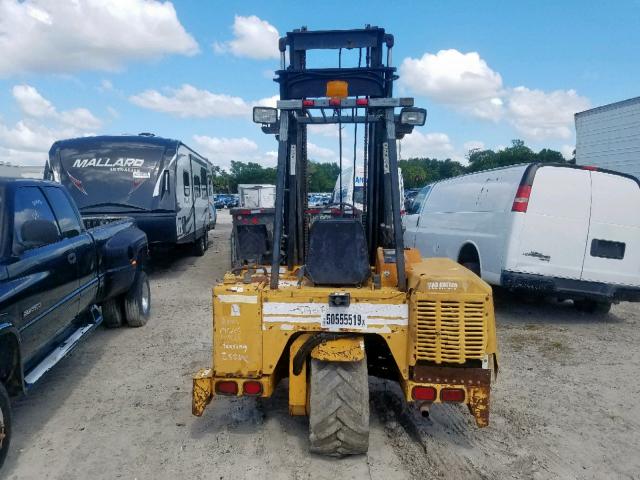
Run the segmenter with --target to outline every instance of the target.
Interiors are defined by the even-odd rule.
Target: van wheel
[[[204,256],[206,248],[205,247],[205,243],[204,236],[196,240],[193,246],[194,255],[199,257]]]
[[[205,251],[207,251],[209,247],[209,230],[207,227],[207,229],[204,236],[204,247]]]
[[[137,328],[145,325],[150,317],[151,307],[151,301],[150,286],[147,275],[144,271],[140,270],[137,274],[134,283],[129,291],[124,298],[124,307],[127,324],[131,327]]]
[[[103,323],[105,327],[110,329],[122,327],[123,323],[123,317],[122,306],[120,298],[117,298],[111,299],[102,304],[102,309]]]
[[[2,383],[0,383],[0,468],[2,468],[8,452],[11,438],[11,422],[12,418],[10,400],[6,389]]]
[[[311,359],[309,434],[311,452],[338,457],[355,454],[363,454],[367,452],[369,440],[369,395],[367,365],[366,358],[357,362],[328,362]]]
[[[584,299],[585,300],[574,300],[574,307],[580,311],[593,314],[600,315],[607,315],[610,311],[612,306],[612,302],[588,300]]]

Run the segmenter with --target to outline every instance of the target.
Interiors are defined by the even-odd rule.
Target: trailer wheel
[[[206,248],[205,247],[205,243],[204,236],[203,236],[198,239],[197,239],[193,245],[194,255],[198,256],[199,257],[204,256]]]
[[[145,325],[149,318],[151,310],[151,297],[149,281],[146,273],[142,270],[137,273],[137,275],[131,288],[124,298],[124,307],[127,324],[131,327],[137,328]]]
[[[366,356],[363,360],[356,362],[326,362],[314,359],[311,360],[309,435],[311,452],[338,457],[349,455],[367,453],[369,438],[369,394]]]
[[[0,468],[1,468],[6,458],[9,448],[11,437],[11,419],[12,419],[10,402],[8,394],[3,384],[0,382]]]
[[[121,299],[119,297],[108,300],[102,304],[102,308],[103,324],[106,328],[112,329],[121,327],[123,324],[123,315]]]

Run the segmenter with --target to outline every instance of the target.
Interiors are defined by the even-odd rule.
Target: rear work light
[[[262,394],[263,389],[261,383],[257,381],[247,381],[243,383],[243,394],[249,396],[258,396]]]
[[[446,402],[464,402],[465,398],[465,392],[463,389],[451,388],[443,388],[440,393],[440,397],[441,401]]]
[[[360,98],[356,99],[356,105],[359,106],[367,106],[368,104],[368,99],[366,98]]]
[[[314,100],[306,99],[304,100],[303,101],[303,107],[312,107],[315,105],[315,101]]]
[[[234,381],[218,381],[215,385],[215,391],[217,395],[222,395],[234,396],[238,394],[238,384]]]
[[[513,212],[523,212],[523,213],[527,211],[529,201],[531,193],[531,185],[520,185],[517,191],[513,202],[512,209]]]
[[[425,401],[431,401],[429,402],[435,401],[436,397],[436,389],[433,387],[415,386],[412,390],[412,396],[414,400]]]

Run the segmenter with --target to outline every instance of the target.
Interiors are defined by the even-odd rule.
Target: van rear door
[[[591,203],[590,172],[585,170],[550,166],[542,166],[536,171],[531,190],[526,212],[512,212],[515,217],[514,228],[520,222],[519,248],[514,256],[516,261],[516,271],[555,277],[577,279],[581,278],[585,249],[589,228],[590,207]]]
[[[582,280],[635,286],[640,285],[640,211],[640,187],[635,180],[619,175],[596,171],[591,171],[591,215],[582,276]]]

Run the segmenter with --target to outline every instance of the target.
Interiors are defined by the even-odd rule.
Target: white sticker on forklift
[[[380,304],[354,303],[347,307],[331,307],[327,304],[313,303],[268,302],[263,305],[263,322],[268,323],[318,323],[325,328],[346,328],[365,329],[372,325],[397,325],[404,326],[408,325],[408,304]]]
[[[240,316],[240,306],[237,304],[232,304],[231,307],[231,316]]]
[[[222,295],[217,295],[216,297],[220,302],[225,303],[241,303],[258,304],[258,297],[256,296],[242,295],[224,294]]]

